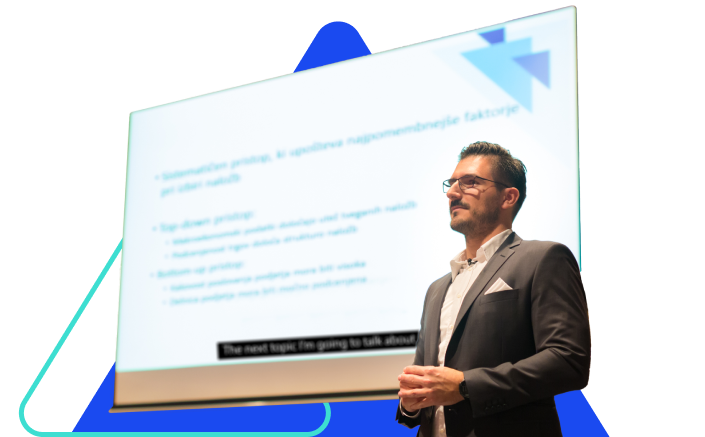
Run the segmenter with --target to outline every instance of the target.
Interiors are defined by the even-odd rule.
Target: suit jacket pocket
[[[489,303],[502,301],[507,300],[517,300],[519,295],[519,289],[513,289],[511,290],[507,290],[496,292],[486,295],[482,295],[480,301],[480,305]]]

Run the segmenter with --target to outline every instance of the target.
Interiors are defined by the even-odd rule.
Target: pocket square
[[[494,293],[503,291],[512,290],[512,288],[505,283],[500,277],[484,294],[486,295]]]

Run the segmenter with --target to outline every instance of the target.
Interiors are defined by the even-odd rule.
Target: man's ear
[[[503,194],[502,209],[512,209],[517,202],[519,198],[519,193],[518,189],[513,187],[509,187],[504,190]]]

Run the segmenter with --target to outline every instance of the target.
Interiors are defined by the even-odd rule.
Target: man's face
[[[464,193],[460,188],[459,183],[455,183],[446,194],[449,200],[449,204],[451,220],[450,225],[452,229],[469,237],[481,237],[496,227],[499,221],[500,208],[502,200],[501,192],[503,186],[481,179],[475,179],[475,186]],[[453,179],[458,179],[465,176],[471,175],[494,180],[492,172],[492,162],[490,158],[483,156],[470,156],[460,161],[456,167],[451,177]]]

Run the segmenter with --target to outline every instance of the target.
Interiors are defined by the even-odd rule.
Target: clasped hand
[[[398,377],[400,388],[399,395],[402,405],[406,411],[411,412],[430,406],[451,405],[464,400],[459,391],[459,385],[464,379],[463,373],[457,370],[445,367],[423,366],[407,366]]]

